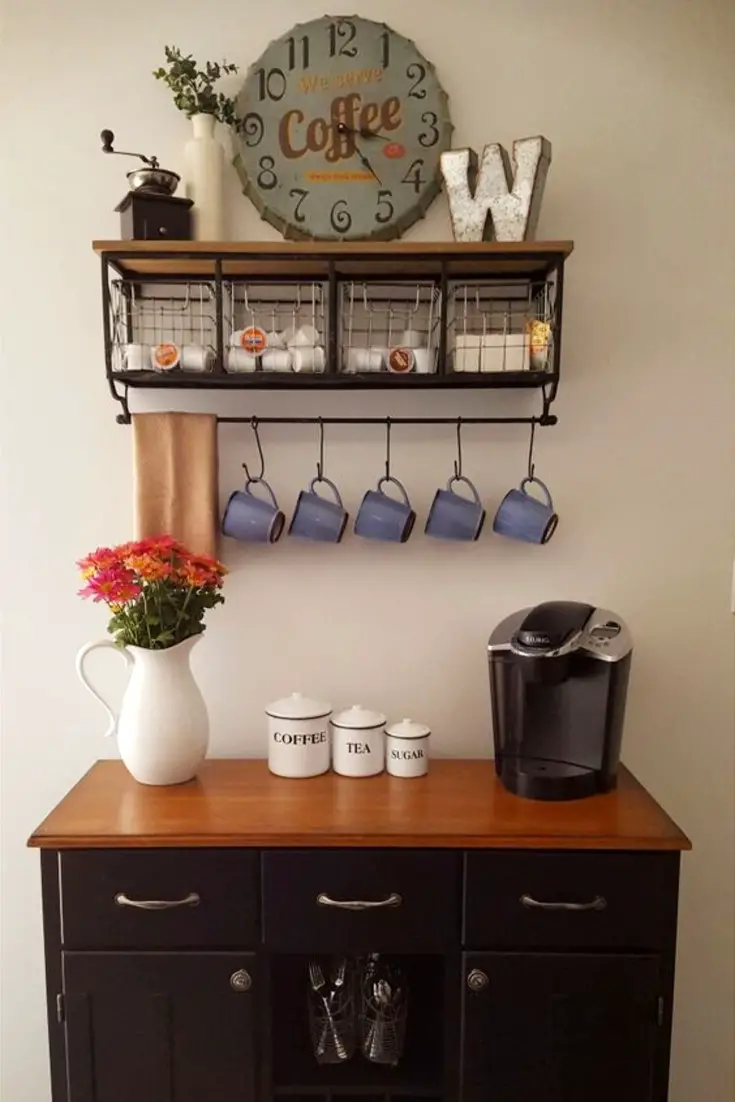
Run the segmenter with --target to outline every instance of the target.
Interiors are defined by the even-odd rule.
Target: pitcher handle
[[[118,718],[107,703],[89,681],[84,669],[84,665],[86,658],[91,651],[100,648],[111,648],[124,657],[128,666],[132,664],[133,660],[132,656],[126,648],[122,647],[110,640],[101,640],[96,642],[89,643],[83,646],[78,653],[76,660],[76,671],[82,683],[91,694],[104,708],[109,718],[109,725],[104,737],[109,737],[116,733]]]

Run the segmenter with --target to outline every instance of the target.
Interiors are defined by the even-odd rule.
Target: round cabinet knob
[[[234,972],[230,978],[230,984],[233,990],[240,992],[250,991],[252,984],[252,978],[246,969],[241,969]]]
[[[481,991],[488,985],[489,981],[487,974],[483,971],[479,969],[472,969],[467,976],[467,984],[471,991]]]

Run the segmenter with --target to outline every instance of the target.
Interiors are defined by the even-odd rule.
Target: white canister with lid
[[[374,775],[384,771],[385,755],[385,716],[380,713],[364,708],[360,705],[355,705],[333,716],[331,720],[332,732],[332,758],[334,770],[341,775],[355,777],[364,777]]]
[[[267,705],[266,712],[268,719],[268,762],[270,771],[277,775],[292,778],[312,777],[327,772],[330,766],[329,718],[332,705],[311,699],[297,692]]]
[[[430,731],[429,726],[407,719],[403,719],[386,729],[386,754],[387,770],[389,774],[400,777],[411,777],[422,776],[428,772],[428,762]]]

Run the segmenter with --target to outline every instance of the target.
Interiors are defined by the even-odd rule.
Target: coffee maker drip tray
[[[499,764],[496,760],[496,769],[505,787],[519,796],[531,799],[550,801],[577,799],[593,795],[599,791],[596,771],[589,767],[535,758],[503,757]]]

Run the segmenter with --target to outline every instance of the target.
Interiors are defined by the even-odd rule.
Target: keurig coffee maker
[[[632,649],[631,635],[621,618],[613,612],[577,602],[549,602],[510,615],[495,628],[489,640],[489,662],[496,773],[506,788],[521,796],[541,800],[571,800],[614,789],[619,758]]]

